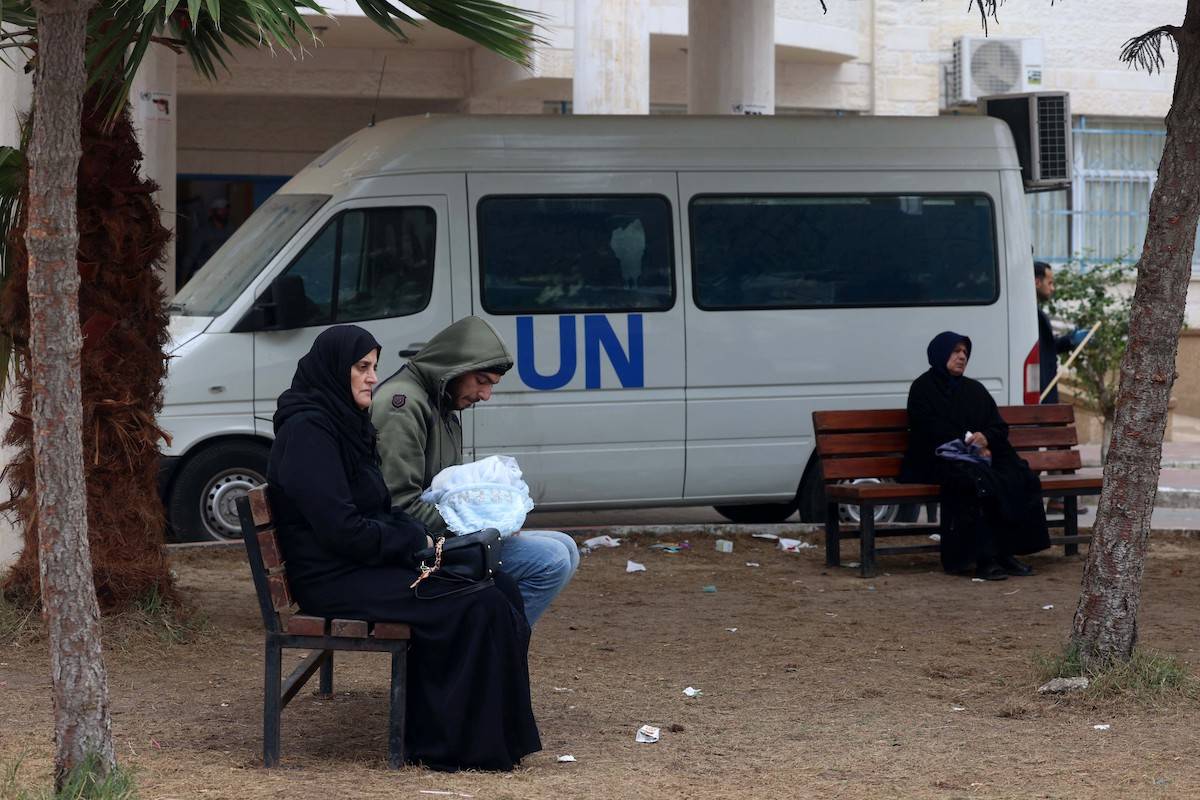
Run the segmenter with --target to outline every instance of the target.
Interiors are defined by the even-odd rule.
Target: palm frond
[[[1168,25],[1156,28],[1126,41],[1122,48],[1120,60],[1130,65],[1135,65],[1152,74],[1161,71],[1166,62],[1161,48],[1164,40],[1168,42],[1172,50],[1176,50],[1177,46],[1176,37],[1182,33],[1181,28]]]
[[[514,8],[504,3],[490,0],[405,0],[405,5],[434,24],[467,38],[515,62],[529,66],[531,46],[546,43],[535,31],[539,20],[544,19],[545,14]],[[356,0],[368,17],[367,4],[385,8],[399,19],[403,12],[389,0]],[[380,25],[391,31],[391,26]]]

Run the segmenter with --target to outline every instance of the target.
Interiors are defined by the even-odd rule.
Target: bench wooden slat
[[[269,572],[283,566],[283,559],[276,532],[272,528],[264,531],[260,531],[257,536],[264,566]]]
[[[864,483],[860,484],[837,484],[824,487],[828,499],[851,501],[884,500],[889,501],[903,500],[937,499],[940,493],[940,486],[936,484],[879,484]]]
[[[324,636],[326,632],[326,620],[323,618],[297,614],[290,617],[286,622],[285,630],[288,634],[308,636]]]
[[[1072,490],[1094,490],[1098,492],[1103,487],[1103,478],[1098,476],[1055,475],[1040,476],[1043,493],[1053,496],[1052,491],[1057,490],[1063,491]]]
[[[1019,453],[1020,457],[1026,460],[1033,471],[1038,472],[1053,470],[1076,470],[1081,468],[1082,464],[1079,450],[1064,450],[1026,451]]]
[[[1074,407],[1068,404],[1001,406],[1000,411],[1002,417],[1010,426],[1023,425],[1051,425],[1056,424],[1069,425],[1074,423]]]
[[[353,638],[367,638],[369,631],[369,627],[368,622],[361,620],[333,619],[330,624],[330,635],[335,636]]]
[[[885,409],[881,410],[823,411],[813,412],[814,426],[815,433],[848,432],[871,430],[907,430],[907,413],[905,409]]]
[[[247,492],[254,524],[258,528],[269,526],[272,522],[271,511],[267,495],[267,488],[264,484]]]
[[[1072,447],[1078,444],[1077,429],[1073,426],[1068,427],[1011,427],[1009,431],[1009,441],[1016,450],[1023,450],[1040,447]]]
[[[833,456],[854,456],[902,453],[908,448],[908,432],[898,431],[887,431],[887,432],[831,434],[825,434],[819,437],[817,443],[818,454],[822,457]]]
[[[278,612],[288,609],[292,604],[292,599],[285,575],[283,574],[275,574],[273,575],[267,575],[266,579],[270,593],[273,608]]]
[[[899,476],[902,462],[901,456],[879,456],[875,457],[859,457],[840,459],[823,459],[821,463],[822,474],[825,482],[860,478],[895,478]]]
[[[402,640],[411,638],[411,630],[409,624],[390,622],[379,622],[374,624],[372,634],[376,639]]]

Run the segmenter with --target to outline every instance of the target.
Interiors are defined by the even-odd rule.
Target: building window
[[[820,196],[706,196],[694,198],[689,209],[695,301],[699,307],[709,310],[987,304],[998,298],[997,266],[992,203],[982,195],[826,195]]]
[[[670,202],[662,196],[494,196],[481,199],[477,209],[482,305],[491,314],[649,311],[670,309],[674,302],[673,231]]]
[[[1107,262],[1119,258],[1134,260],[1140,257],[1148,222],[1149,203],[1165,141],[1165,126],[1157,121],[1110,119],[1078,116],[1072,125],[1074,176],[1070,192],[1050,192],[1028,196],[1034,250],[1040,260],[1060,263],[1074,258],[1086,262]],[[1200,252],[1193,260],[1193,272],[1200,272]]]

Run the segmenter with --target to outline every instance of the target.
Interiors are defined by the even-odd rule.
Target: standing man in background
[[[1069,352],[1085,338],[1087,332],[1077,328],[1070,333],[1055,337],[1049,317],[1041,305],[1050,301],[1054,293],[1054,280],[1051,266],[1047,262],[1034,261],[1035,287],[1039,303],[1038,312],[1040,374],[1041,381],[1040,386],[1044,390],[1057,375],[1058,367],[1058,355]],[[1056,384],[1041,402],[1045,404],[1055,404],[1059,402],[1058,389]]]
[[[1040,379],[1040,387],[1044,390],[1056,376],[1058,371],[1058,354],[1069,352],[1086,338],[1086,331],[1077,328],[1067,334],[1055,337],[1049,316],[1042,307],[1042,304],[1049,302],[1054,295],[1054,280],[1051,266],[1047,262],[1034,261],[1035,287],[1039,304],[1038,311]],[[1056,404],[1060,402],[1057,383],[1042,400],[1042,404]],[[1051,512],[1061,512],[1065,511],[1062,498],[1052,498],[1046,509]],[[1079,514],[1085,514],[1088,509],[1081,505],[1077,508]]]

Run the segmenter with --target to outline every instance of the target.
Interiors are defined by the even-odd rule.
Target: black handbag
[[[420,599],[434,599],[448,595],[476,591],[492,584],[492,577],[501,567],[500,552],[501,537],[497,529],[486,529],[478,532],[436,539],[435,546],[417,551],[414,555],[420,575],[411,587]],[[451,582],[462,585],[450,591],[423,597],[416,591],[419,585],[428,578],[438,578],[445,582]]]

